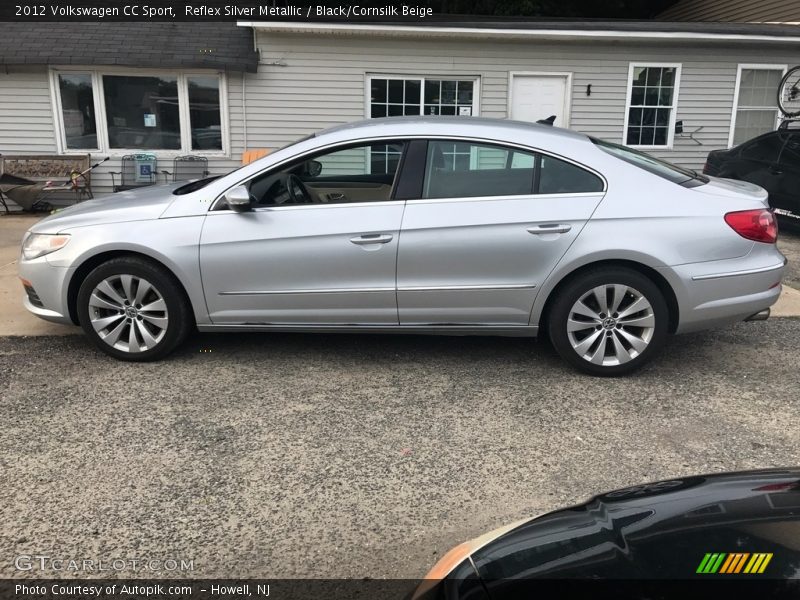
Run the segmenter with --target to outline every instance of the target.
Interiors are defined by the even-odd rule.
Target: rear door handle
[[[784,172],[778,168],[779,167],[771,166],[768,170],[770,174],[776,175],[780,175]]]
[[[384,244],[390,242],[394,237],[390,234],[367,234],[350,238],[350,242],[357,245]]]
[[[527,228],[527,232],[536,235],[556,233],[568,233],[571,229],[571,225],[565,224],[544,224]]]

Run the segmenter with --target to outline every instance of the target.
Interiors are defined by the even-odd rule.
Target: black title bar
[[[443,3],[434,1],[404,2],[338,2],[266,0],[73,0],[0,0],[0,21],[53,22],[154,21],[164,22],[181,21],[271,21],[358,22],[384,22],[411,23],[442,18],[436,11]]]

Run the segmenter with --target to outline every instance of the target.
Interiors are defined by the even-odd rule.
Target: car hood
[[[710,181],[706,184],[692,189],[701,193],[733,198],[756,200],[768,207],[768,192],[763,188],[759,186],[748,182],[711,176],[707,176]]]
[[[58,233],[72,228],[93,225],[157,219],[176,198],[171,192],[184,183],[150,186],[143,188],[106,195],[80,203],[59,211],[34,225],[30,231],[37,233]]]

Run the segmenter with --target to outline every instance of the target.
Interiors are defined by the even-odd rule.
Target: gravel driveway
[[[0,577],[14,576],[13,557],[36,553],[79,558],[153,557],[194,560],[194,577],[419,577],[448,547],[512,520],[575,502],[597,491],[693,473],[800,464],[800,319],[777,319],[672,339],[662,357],[640,374],[626,379],[604,380],[578,375],[566,367],[547,346],[523,339],[305,335],[199,335],[169,361],[157,364],[125,364],[99,354],[80,336],[0,339]]]

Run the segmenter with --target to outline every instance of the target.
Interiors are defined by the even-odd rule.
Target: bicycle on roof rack
[[[800,64],[788,70],[782,79],[778,87],[777,97],[778,107],[787,120],[790,119],[800,117]]]

